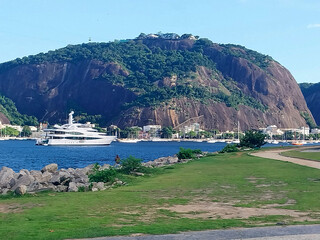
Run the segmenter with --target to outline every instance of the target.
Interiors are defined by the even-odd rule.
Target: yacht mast
[[[73,124],[73,117],[74,111],[71,111],[69,114],[68,124],[70,125]]]

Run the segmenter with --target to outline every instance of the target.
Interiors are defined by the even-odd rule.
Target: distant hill
[[[154,124],[174,127],[189,123],[195,118],[206,129],[230,130],[235,128],[239,119],[242,129],[257,128],[272,124],[282,127],[294,127],[305,126],[307,117],[310,124],[313,120],[298,85],[290,72],[270,57],[238,45],[226,44],[216,44],[207,39],[187,34],[180,36],[176,34],[141,34],[137,39],[102,43],[92,43],[77,45],[70,45],[64,48],[14,60],[0,65],[0,91],[13,100],[22,113],[36,116],[40,121],[63,122],[71,109],[103,125],[115,124],[121,127]]]
[[[25,126],[23,125],[33,126],[37,126],[38,122],[36,118],[25,114],[21,114],[17,109],[13,101],[10,99],[0,94],[0,118],[1,124],[7,124],[18,125]]]
[[[301,83],[299,85],[304,96],[308,106],[318,126],[320,126],[320,83],[313,83],[315,84],[309,83]]]

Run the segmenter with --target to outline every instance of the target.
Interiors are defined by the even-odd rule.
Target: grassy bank
[[[231,154],[222,154],[207,157],[184,164],[168,167],[151,176],[137,177],[126,186],[110,190],[98,192],[72,193],[45,193],[8,199],[0,199],[0,236],[4,239],[58,239],[121,235],[128,235],[134,233],[161,234],[192,230],[214,229],[282,223],[293,224],[299,222],[307,223],[320,221],[319,215],[320,207],[319,197],[320,193],[320,174],[319,170],[287,163],[249,156],[245,153],[235,153]],[[237,212],[240,208],[246,213],[253,209],[257,214],[240,216],[235,213],[228,216],[228,213]],[[300,218],[291,210],[299,210],[304,217]],[[285,210],[289,214],[279,214]]]
[[[318,152],[308,152],[306,149],[302,150],[296,149],[298,150],[286,151],[288,152],[283,152],[282,155],[289,157],[293,157],[306,159],[311,160],[320,161],[320,151]]]
[[[290,157],[294,157],[299,158],[310,160],[320,161],[320,152],[309,152],[298,150],[293,150],[291,151],[283,152],[282,155]]]

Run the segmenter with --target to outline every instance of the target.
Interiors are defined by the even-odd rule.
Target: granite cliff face
[[[270,58],[263,58],[262,62],[256,62],[256,55],[248,54],[248,50],[242,47],[232,45],[204,44],[195,54],[201,54],[209,64],[206,66],[199,64],[193,69],[192,74],[177,74],[171,70],[169,75],[147,85],[154,86],[158,89],[164,88],[173,93],[178,85],[190,89],[203,89],[212,95],[204,100],[186,95],[175,95],[158,104],[151,105],[135,104],[143,92],[143,87],[130,84],[130,77],[137,76],[140,71],[138,67],[130,67],[129,60],[101,59],[90,57],[80,57],[72,61],[67,60],[31,62],[27,64],[11,64],[0,67],[0,92],[14,101],[19,111],[25,114],[36,116],[40,121],[49,121],[50,123],[63,122],[69,110],[75,108],[91,115],[101,114],[106,120],[108,124],[114,124],[121,127],[128,126],[142,126],[148,124],[158,124],[164,126],[182,126],[191,122],[200,122],[204,128],[209,129],[231,130],[235,128],[239,119],[242,129],[257,128],[273,124],[282,127],[298,127],[307,125],[301,114],[303,112],[311,115],[298,85],[288,70]],[[193,39],[172,40],[162,39],[139,39],[132,41],[131,45],[138,44],[143,47],[143,51],[152,51],[151,55],[160,49],[167,51],[166,54],[189,51],[193,54],[197,48],[197,41]],[[225,98],[232,99],[234,93],[238,94],[238,99],[242,99],[237,106],[231,106],[222,100]],[[215,99],[214,94],[222,97]],[[105,76],[109,76],[107,81]]]
[[[107,119],[111,119],[119,114],[121,110],[120,108],[123,103],[130,101],[135,97],[134,93],[125,89],[103,81],[96,80],[96,78],[107,71],[114,72],[118,74],[127,74],[115,64],[111,63],[103,63],[99,61],[91,60],[83,60],[75,64],[66,62],[60,63],[49,63],[25,65],[15,67],[0,75],[0,91],[13,100],[20,111],[29,115],[34,115],[41,121],[49,120],[51,122],[63,122],[66,118],[67,113],[75,105],[79,106],[90,114],[103,114]]]
[[[319,105],[320,95],[320,83],[313,84],[303,83],[299,85],[301,89],[306,101],[309,108],[318,126],[320,126],[320,109]]]
[[[2,113],[0,111],[0,120],[1,124],[9,124],[10,122],[6,116]]]

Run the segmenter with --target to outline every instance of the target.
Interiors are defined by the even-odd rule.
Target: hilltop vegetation
[[[115,63],[122,71],[122,73],[109,71],[96,80],[105,80],[115,85],[124,87],[136,93],[139,97],[133,102],[128,103],[123,107],[144,106],[142,107],[156,106],[173,98],[179,98],[184,97],[206,103],[210,100],[217,102],[224,102],[227,106],[236,108],[240,104],[249,106],[253,108],[264,111],[268,108],[257,100],[247,95],[243,94],[236,85],[222,79],[217,79],[220,83],[221,87],[217,88],[208,88],[208,86],[202,86],[194,80],[198,66],[203,66],[210,70],[218,76],[219,72],[216,67],[216,63],[203,53],[203,49],[214,44],[209,39],[197,39],[190,34],[185,34],[180,37],[176,34],[157,34],[157,39],[170,39],[173,41],[179,41],[182,39],[194,38],[195,43],[191,49],[177,50],[168,50],[157,47],[149,47],[142,41],[149,36],[141,34],[137,39],[133,40],[116,41],[107,43],[92,43],[77,45],[71,45],[57,50],[17,59],[0,65],[0,72],[18,65],[25,64],[41,64],[47,62],[76,62],[85,59],[94,59],[102,61]],[[237,45],[230,45],[222,45],[223,51],[226,55],[231,54],[238,57],[242,57],[259,66],[266,68],[271,58],[264,55]],[[158,82],[162,82],[162,79],[176,77],[178,81],[172,86],[159,86]],[[227,89],[227,91],[221,91],[221,89]]]
[[[231,130],[239,119],[244,129],[257,128],[276,123],[283,127],[296,127],[305,125],[305,118],[309,112],[297,84],[286,69],[270,57],[238,45],[214,43],[208,39],[188,34],[178,35],[173,33],[159,34],[141,34],[135,39],[123,40],[104,43],[90,43],[75,45],[69,45],[64,48],[14,60],[0,65],[0,92],[14,101],[18,109],[45,121],[56,123],[64,121],[66,112],[71,110],[87,115],[82,117],[82,121],[89,118],[103,126],[114,124],[122,128],[129,126],[141,126],[151,124],[175,127],[191,119],[201,116],[205,129]],[[288,98],[287,88],[292,89]],[[307,113],[302,117],[301,112]],[[314,122],[311,116],[309,121]],[[289,117],[283,118],[284,114]]]

